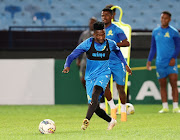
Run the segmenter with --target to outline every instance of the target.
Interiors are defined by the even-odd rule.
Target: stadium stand
[[[75,0],[77,1],[71,0],[27,0],[29,1],[23,0],[0,0],[0,30],[8,30],[8,26],[41,26],[45,24],[47,26],[85,26],[88,24],[87,22],[90,17],[95,16],[100,21],[100,11],[108,4],[112,4],[120,6],[123,10],[123,16],[122,21],[131,25],[133,30],[151,30],[159,24],[159,17],[160,13],[164,10],[168,10],[173,14],[171,23],[175,28],[180,29],[180,22],[178,22],[179,15],[179,10],[180,0],[170,0],[172,1],[166,0],[115,0],[111,1],[103,0]],[[49,13],[48,20],[44,23],[40,18],[41,22],[32,19],[37,12]],[[118,19],[118,13],[115,19]],[[11,16],[11,18],[8,17]]]

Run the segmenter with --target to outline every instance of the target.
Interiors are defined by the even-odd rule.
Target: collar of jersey
[[[112,23],[107,27],[104,29],[108,29],[112,26],[114,25]]]
[[[161,29],[165,29],[163,30],[168,29],[171,27],[169,26],[166,28],[162,28],[162,26],[161,27],[160,25]]]
[[[94,43],[98,46],[99,46],[103,45],[106,41],[106,40],[101,44],[102,43],[98,43],[94,41]]]

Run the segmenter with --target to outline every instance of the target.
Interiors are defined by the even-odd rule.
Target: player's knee
[[[124,88],[125,87],[121,85],[117,85],[117,89],[120,94],[125,94]]]
[[[104,114],[104,110],[103,110],[98,106],[95,111],[95,113],[99,116],[105,115]]]

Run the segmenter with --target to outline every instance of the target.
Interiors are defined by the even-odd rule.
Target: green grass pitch
[[[135,105],[135,114],[131,115],[128,115],[128,122],[120,122],[120,115],[117,116],[117,125],[110,131],[107,130],[108,123],[103,120],[99,118],[94,114],[91,120],[88,128],[84,131],[80,129],[83,120],[86,114],[87,109],[87,105],[53,105],[51,106],[0,106],[0,139],[3,140],[97,140],[121,140],[140,139],[155,140],[153,139],[160,140],[171,139],[176,140],[180,139],[180,114],[176,114],[172,113],[172,105],[169,106],[171,112],[164,114],[158,114],[157,112],[161,109],[161,105]],[[45,119],[52,119],[56,124],[56,131],[54,134],[46,135],[41,134],[38,129],[39,123]]]

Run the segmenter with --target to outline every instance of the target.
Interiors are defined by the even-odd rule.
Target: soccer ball
[[[127,115],[134,114],[135,110],[133,105],[130,103],[126,103],[126,109]]]
[[[135,110],[133,105],[130,103],[126,103],[126,109],[127,115],[134,114]],[[119,111],[119,104],[116,104],[117,110],[117,115]],[[120,107],[121,109],[121,106]]]
[[[45,134],[51,134],[55,132],[56,128],[54,121],[50,120],[51,119],[46,119],[42,121],[41,121],[39,125],[39,129],[40,133]]]

